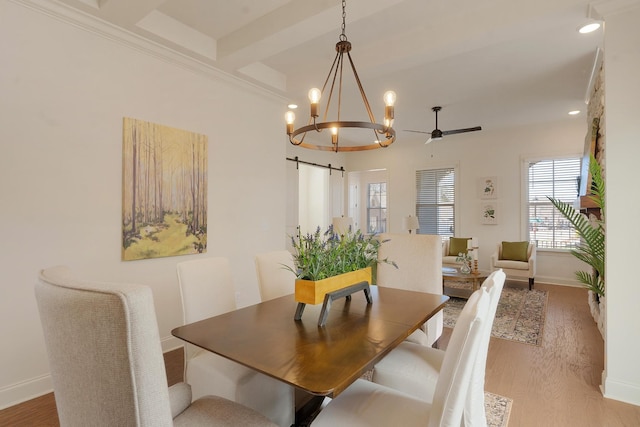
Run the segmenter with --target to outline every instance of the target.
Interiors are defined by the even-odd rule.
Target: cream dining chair
[[[244,406],[217,396],[204,396],[192,402],[191,388],[187,383],[179,383],[167,388],[167,380],[151,289],[144,285],[88,282],[76,279],[67,267],[60,266],[42,270],[35,288],[35,292],[48,355],[59,422],[63,426],[142,426],[153,427],[226,425],[259,426],[276,426],[267,418]]]
[[[192,385],[194,397],[213,393],[245,405],[263,414],[280,426],[290,426],[295,420],[294,396],[289,385],[203,349],[187,344],[185,360],[185,379]],[[177,263],[177,272],[182,301],[185,324],[222,314],[236,309],[235,290],[228,259],[223,257],[208,257]]]
[[[378,238],[383,242],[380,247],[378,255],[379,260],[387,259],[396,263],[398,268],[384,262],[379,262],[377,266],[376,284],[382,287],[387,287],[438,294],[442,294],[442,263],[441,258],[442,244],[440,236],[419,234],[399,234],[381,233]],[[416,330],[408,339],[409,341],[430,347],[435,343],[442,333],[443,325],[443,314],[442,310],[426,322],[423,328]]]
[[[284,266],[289,266],[292,270],[294,266],[293,255],[288,250],[276,250],[257,254],[255,258],[256,272],[262,301],[270,300],[282,296],[294,293],[296,275]]]
[[[322,409],[312,424],[315,427],[347,426],[352,427],[383,427],[400,425],[404,427],[419,426],[439,427],[464,425],[464,411],[471,380],[471,376],[481,342],[482,332],[489,314],[490,297],[485,289],[479,289],[472,294],[460,315],[451,336],[448,349],[445,353],[432,401],[428,402],[397,390],[362,379],[357,380]]]
[[[372,381],[408,394],[428,402],[432,401],[446,351],[422,346],[413,343],[403,342],[373,368]],[[484,282],[481,288],[486,290],[490,298],[489,312],[482,335],[478,354],[473,371],[471,382],[464,413],[465,426],[486,426],[486,418],[484,402],[484,388],[486,361],[492,326],[506,277],[503,271],[499,270],[492,273]]]

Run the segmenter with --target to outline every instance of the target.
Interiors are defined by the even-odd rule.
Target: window
[[[425,170],[416,172],[416,187],[417,191],[416,204],[416,212],[420,225],[419,234],[437,234],[447,238],[455,235],[455,170],[452,168],[441,169]]]
[[[535,161],[528,161],[528,222],[529,240],[536,243],[538,248],[557,249],[570,249],[576,247],[580,239],[572,225],[552,205],[547,196],[572,204],[578,196],[580,169],[580,158],[571,158],[555,159]]]
[[[376,183],[368,183],[367,206],[367,232],[370,234],[374,234],[386,232],[387,206],[387,199],[386,182],[380,182]]]

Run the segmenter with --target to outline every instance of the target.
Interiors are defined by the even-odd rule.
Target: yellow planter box
[[[331,292],[365,281],[371,284],[372,276],[372,268],[366,268],[346,273],[317,281],[298,279],[295,282],[295,300],[300,303],[311,304],[318,304],[323,303],[325,294]]]

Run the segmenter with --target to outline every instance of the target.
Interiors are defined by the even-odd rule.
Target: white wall
[[[526,222],[522,222],[523,190],[521,183],[523,159],[532,157],[582,154],[585,135],[587,131],[586,119],[577,116],[562,122],[497,131],[485,130],[464,135],[450,135],[439,141],[424,145],[424,139],[405,132],[400,132],[398,139],[390,148],[348,156],[348,170],[353,171],[386,168],[389,176],[388,192],[390,232],[403,233],[402,218],[409,214],[415,215],[415,170],[438,167],[456,167],[458,187],[456,210],[456,236],[477,236],[480,244],[479,255],[479,268],[489,268],[489,258],[501,240],[520,240],[526,237]],[[587,267],[569,254],[538,251],[537,281],[544,282],[577,285],[573,272]],[[479,179],[488,176],[498,176],[498,225],[481,225],[481,200],[479,196]]]
[[[605,152],[606,194],[606,285],[605,370],[603,374],[604,396],[640,405],[640,328],[638,324],[638,295],[639,283],[634,269],[638,264],[638,251],[635,245],[640,239],[640,229],[637,225],[640,209],[640,199],[636,189],[638,178],[638,160],[640,156],[640,81],[638,77],[640,70],[640,28],[637,23],[640,18],[640,7],[636,1],[636,7],[605,15],[606,26],[604,51],[605,71],[605,125],[606,143]]]
[[[170,336],[170,330],[181,324],[182,315],[175,268],[177,262],[204,256],[229,256],[241,305],[259,299],[253,257],[258,251],[285,248],[286,148],[282,122],[285,101],[239,84],[232,78],[207,73],[96,34],[12,2],[2,1],[0,5],[0,143],[3,149],[0,158],[0,265],[4,275],[0,283],[0,408],[51,390],[47,361],[33,290],[39,268],[66,263],[84,278],[142,283],[152,287],[164,349],[181,344]],[[200,133],[209,136],[208,252],[204,255],[121,262],[122,119],[126,116]]]

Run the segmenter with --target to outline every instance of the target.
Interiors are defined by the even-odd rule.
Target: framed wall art
[[[497,203],[493,202],[483,202],[481,205],[481,224],[494,225],[498,223],[498,214]]]
[[[496,176],[489,176],[480,178],[479,187],[479,195],[481,199],[496,199],[498,196],[498,185]]]
[[[207,136],[131,118],[123,118],[123,182],[122,225],[122,260],[134,260],[192,254],[207,252],[207,205],[208,143]]]

